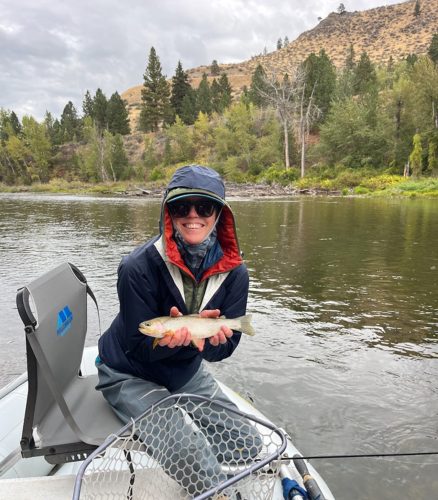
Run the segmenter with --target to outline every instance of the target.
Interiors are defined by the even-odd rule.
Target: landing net
[[[112,435],[84,461],[76,477],[73,500],[126,499],[130,500],[195,499],[263,500],[272,498],[274,485],[279,473],[281,455],[286,447],[286,438],[280,430],[271,424],[238,410],[235,406],[227,406],[205,397],[188,394],[165,397],[140,416]]]

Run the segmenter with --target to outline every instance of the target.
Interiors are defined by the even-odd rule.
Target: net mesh
[[[111,436],[84,461],[77,476],[73,499],[130,499],[206,499],[272,499],[274,485],[279,473],[280,457],[286,446],[284,434],[272,425],[255,417],[241,412],[235,406],[227,406],[204,397],[186,394],[164,398],[140,417],[126,425],[116,434]]]

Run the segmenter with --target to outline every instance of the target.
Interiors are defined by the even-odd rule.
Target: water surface
[[[310,455],[438,451],[438,202],[431,200],[403,200],[296,198],[287,200],[231,201],[237,220],[241,247],[251,275],[249,306],[257,336],[244,339],[232,358],[211,367],[218,377],[244,395],[249,393],[263,412],[290,433],[302,453]],[[99,301],[103,330],[108,326],[117,309],[116,272],[120,257],[156,233],[159,215],[159,200],[27,195],[0,195],[0,315],[2,322],[0,333],[0,387],[25,369],[24,334],[15,306],[15,290],[60,262],[71,261],[84,272]],[[337,459],[313,461],[338,499],[436,498],[438,489],[438,456],[382,459]],[[97,315],[91,311],[88,344],[94,344],[98,337]]]

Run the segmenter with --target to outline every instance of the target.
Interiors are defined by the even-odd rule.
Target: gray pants
[[[255,428],[244,419],[221,419],[215,412],[207,415],[198,414],[195,404],[191,412],[202,432],[195,432],[192,426],[188,425],[181,411],[177,408],[172,411],[172,417],[164,422],[147,421],[142,423],[143,440],[152,456],[158,460],[165,471],[173,477],[192,495],[199,494],[213,487],[227,478],[221,467],[221,463],[234,462],[256,456],[261,447],[261,439]],[[202,364],[197,372],[183,387],[172,393],[164,387],[143,379],[116,371],[101,362],[97,363],[99,382],[97,387],[125,424],[143,413],[155,403],[168,396],[183,393],[188,393],[204,396],[230,407],[237,408],[224,394],[213,377]],[[175,465],[177,470],[185,472],[181,475],[174,475]],[[181,439],[175,440],[177,434]],[[210,443],[207,447],[205,439]]]

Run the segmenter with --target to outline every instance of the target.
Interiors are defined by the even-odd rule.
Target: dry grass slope
[[[352,43],[357,59],[363,51],[367,52],[373,62],[380,64],[386,64],[391,56],[396,61],[404,58],[409,54],[425,54],[430,44],[433,34],[438,32],[438,0],[425,0],[421,2],[421,12],[419,17],[414,16],[415,0],[410,0],[402,3],[380,7],[364,11],[346,12],[342,14],[332,13],[324,19],[314,28],[303,33],[286,47],[268,54],[257,56],[237,64],[220,64],[221,72],[226,72],[236,97],[240,94],[244,86],[249,86],[252,74],[259,63],[268,68],[283,71],[300,63],[312,52],[317,53],[323,48],[337,67],[344,65],[348,48]],[[138,121],[141,97],[141,84],[125,91],[122,96],[128,103],[132,128],[135,129]],[[204,72],[213,80],[208,65],[188,70],[191,85],[197,88]]]

